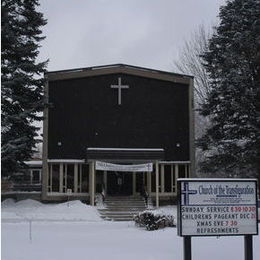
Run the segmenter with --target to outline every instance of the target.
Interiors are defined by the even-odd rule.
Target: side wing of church
[[[101,193],[105,196],[138,196],[145,192],[159,205],[159,201],[170,200],[177,195],[176,179],[190,177],[194,172],[194,129],[193,106],[193,78],[189,76],[126,65],[118,64],[114,65],[50,72],[46,73],[47,84],[45,90],[45,94],[48,104],[44,112],[43,153],[42,200],[62,201],[71,198],[84,200],[94,205],[95,194]]]

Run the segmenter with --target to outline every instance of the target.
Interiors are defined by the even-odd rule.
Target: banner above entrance
[[[152,172],[153,170],[153,164],[151,163],[144,164],[130,165],[123,165],[108,163],[106,162],[96,161],[96,170],[111,171],[130,172]]]

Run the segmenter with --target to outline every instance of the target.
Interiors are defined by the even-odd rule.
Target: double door
[[[131,172],[113,172],[108,171],[107,174],[107,194],[113,196],[113,195],[116,196],[127,196],[132,195],[133,191],[133,173]]]

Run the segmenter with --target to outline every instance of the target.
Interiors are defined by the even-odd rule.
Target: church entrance
[[[107,194],[112,196],[114,195],[127,196],[132,195],[133,189],[133,173],[127,172],[116,172],[108,171],[107,174]]]

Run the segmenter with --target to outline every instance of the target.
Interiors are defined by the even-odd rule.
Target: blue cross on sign
[[[197,191],[195,190],[189,190],[189,183],[187,182],[183,182],[184,189],[182,190],[181,191],[181,195],[183,195],[184,199],[184,205],[189,205],[189,196],[192,195],[197,194]]]

